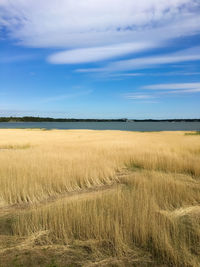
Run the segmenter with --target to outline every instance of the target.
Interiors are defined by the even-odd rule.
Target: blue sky
[[[200,118],[200,2],[196,0],[142,0],[138,1],[126,0],[75,0],[43,0],[0,0],[0,116],[22,116],[26,115],[60,117],[91,118],[136,118],[140,119],[149,118]]]

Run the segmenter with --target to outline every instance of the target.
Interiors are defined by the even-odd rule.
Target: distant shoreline
[[[200,119],[128,119],[124,118],[120,119],[85,119],[65,118],[60,118],[40,117],[34,117],[26,116],[24,117],[0,117],[0,122],[16,123],[17,122],[200,122]]]

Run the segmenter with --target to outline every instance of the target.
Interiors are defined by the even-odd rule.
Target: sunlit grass
[[[136,255],[132,260],[136,260],[137,255],[136,251],[143,251],[143,256],[144,263],[150,254],[152,261],[169,266],[198,266],[199,262],[200,242],[200,159],[199,155],[200,147],[200,140],[193,136],[181,132],[141,133],[113,131],[56,131],[0,130],[0,147],[29,145],[28,149],[0,149],[0,203],[2,208],[17,205],[18,211],[10,209],[9,220],[4,216],[0,224],[7,235],[27,238],[40,233],[45,233],[44,238],[37,241],[41,245],[53,245],[57,244],[71,246],[84,243],[90,244],[98,255],[97,251],[101,251],[105,257],[113,257],[130,259],[130,255]]]

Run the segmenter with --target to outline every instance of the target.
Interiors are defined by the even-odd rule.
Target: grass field
[[[200,267],[200,138],[198,134],[179,132],[153,132],[149,133],[137,132],[73,130],[8,130],[0,129],[0,266],[30,266],[60,267],[69,266],[185,266]]]

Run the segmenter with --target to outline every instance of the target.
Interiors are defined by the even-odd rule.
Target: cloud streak
[[[200,5],[196,0],[142,0],[138,1],[128,0],[100,0],[59,0],[58,2],[54,0],[43,1],[39,0],[1,0],[0,5],[0,35],[4,35],[2,29],[6,29],[7,36],[11,39],[24,46],[44,48],[55,48],[63,50],[49,56],[48,61],[55,64],[72,64],[92,62],[109,59],[120,56],[141,51],[145,49],[149,49],[163,45],[174,38],[196,34],[200,32],[200,17],[198,12]],[[123,68],[128,69],[134,64],[131,62],[118,62],[116,68],[121,69]],[[135,63],[140,66],[142,62]],[[162,61],[168,61],[164,57]],[[112,65],[108,68],[115,68]]]
[[[190,20],[190,33],[197,30],[197,21],[193,21],[196,8],[199,6],[196,0],[142,0],[138,1],[126,0],[108,0],[110,1],[102,0],[76,0],[76,3],[72,0],[59,0],[59,3],[52,0],[45,1],[35,0],[3,0],[0,4],[0,23],[9,29],[11,36],[20,40],[22,44],[38,47],[44,47],[55,46],[60,47],[74,45],[80,46],[80,41],[84,44],[104,43],[116,40],[120,41],[129,39],[133,33],[133,41],[135,37],[134,33],[138,34],[138,38],[144,30],[146,32],[154,28],[160,29],[170,25],[172,34],[177,30],[176,25],[179,24],[179,34],[189,30],[187,26],[182,27],[183,21]]]
[[[143,86],[142,89],[159,90],[189,90],[187,91],[192,90],[199,90],[200,88],[200,83],[174,83],[172,84],[159,84]]]
[[[128,93],[123,95],[126,99],[137,100],[144,100],[153,99],[157,97],[148,94],[134,93]]]
[[[200,83],[175,83],[171,84],[159,84],[149,85],[138,88],[141,92],[134,92],[122,94],[125,99],[134,100],[141,100],[144,104],[144,100],[147,103],[159,103],[155,100],[168,96],[166,95],[171,95],[175,94],[177,95],[181,94],[196,93],[200,93]],[[147,92],[143,90],[148,90],[148,92]]]
[[[142,57],[126,60],[116,61],[112,63],[106,64],[108,65],[102,68],[84,69],[79,69],[76,71],[81,72],[107,72],[122,71],[126,71],[144,69],[152,68],[160,66],[167,64],[195,61],[200,60],[200,46],[199,46],[183,50],[178,52],[161,55],[155,56]]]
[[[174,94],[178,94],[199,93],[200,91],[200,83],[176,83],[172,84],[161,84],[149,85],[141,87],[141,89],[154,90],[159,91],[158,93],[159,95]]]
[[[86,48],[64,51],[56,53],[53,54],[48,57],[48,61],[51,63],[56,64],[72,64],[83,63],[94,62],[108,59],[117,57],[131,53],[141,52],[142,51],[158,46],[158,44],[156,44],[156,45],[151,42],[142,43],[138,43],[134,42],[136,43],[127,43],[116,45],[114,45],[99,47]]]

